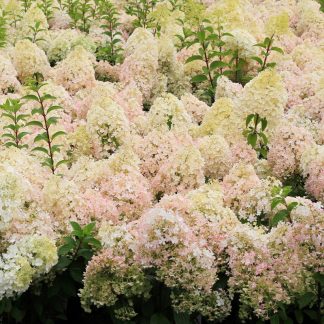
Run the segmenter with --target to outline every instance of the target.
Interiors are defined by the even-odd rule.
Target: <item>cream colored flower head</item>
[[[267,36],[276,35],[282,35],[287,33],[289,29],[289,16],[287,12],[283,11],[278,15],[274,15],[269,18],[265,25],[265,31],[267,35]]]

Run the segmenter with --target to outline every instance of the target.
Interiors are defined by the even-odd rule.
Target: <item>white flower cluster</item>
[[[106,104],[104,107],[93,105],[87,115],[87,130],[98,149],[101,152],[102,156],[108,156],[116,150],[120,146],[126,141],[129,133],[129,126],[128,121],[121,107],[118,106],[115,102],[111,100],[111,102]]]
[[[45,236],[35,235],[27,235],[27,236],[9,246],[6,251],[0,255],[0,298],[6,297],[10,297],[16,294],[20,294],[27,290],[32,281],[36,278],[47,273],[57,262],[58,258],[57,253],[57,249],[54,241]]]

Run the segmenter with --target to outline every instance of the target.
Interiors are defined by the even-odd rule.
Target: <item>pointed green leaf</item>
[[[276,226],[279,222],[284,220],[285,219],[286,219],[289,214],[289,212],[288,211],[284,209],[285,210],[281,210],[277,213],[276,214],[271,220],[271,224],[272,226]]]
[[[210,66],[210,69],[213,70],[217,68],[223,68],[228,66],[228,63],[220,61],[213,61]]]
[[[206,75],[201,74],[199,75],[194,76],[191,80],[192,83],[200,83],[204,81],[208,80]]]
[[[246,121],[246,128],[248,126],[254,117],[256,115],[253,114],[251,114],[247,116]]]
[[[250,134],[249,134],[247,138],[248,144],[249,144],[254,148],[256,146],[257,140],[257,134],[252,134],[254,133]]]
[[[55,125],[55,123],[56,125],[59,118],[57,117],[50,117],[47,121],[47,125],[49,126],[53,124]]]
[[[57,163],[55,167],[56,168],[61,165],[64,164],[70,163],[69,162],[69,160],[62,160],[58,162]]]
[[[28,116],[29,118],[29,115],[27,114],[20,114],[22,115],[18,115],[17,118],[17,122],[19,122],[21,120],[25,121]]]
[[[15,136],[11,135],[13,134],[7,133],[5,133],[0,136],[2,137],[11,138],[11,139],[15,140]]]
[[[19,133],[17,137],[18,139],[19,140],[20,140],[25,136],[31,133],[29,132],[23,132]]]
[[[47,114],[51,112],[51,111],[58,110],[63,110],[64,108],[60,106],[56,105],[53,105],[49,107],[47,111]]]
[[[31,150],[33,151],[38,151],[48,154],[48,153],[47,149],[46,149],[42,147],[36,147]]]
[[[186,60],[185,64],[186,62],[186,64],[191,62],[194,61],[199,60],[203,60],[202,56],[200,55],[194,55],[190,57]]]
[[[31,100],[39,102],[39,98],[35,95],[33,95],[29,94],[31,95],[26,95],[22,97],[22,99],[29,100]]]
[[[42,115],[43,113],[43,112],[42,108],[34,108],[33,110],[32,108],[31,114],[33,115],[38,114]]]
[[[64,131],[58,131],[52,135],[51,140],[52,141],[57,137],[68,134]]]
[[[46,132],[39,134],[35,137],[34,142],[35,143],[42,140],[48,142],[48,137]]]
[[[15,117],[12,115],[8,113],[3,113],[1,116],[9,118],[14,122],[15,122]]]
[[[55,96],[48,94],[44,94],[41,98],[42,101],[50,100],[54,100],[57,98]]]
[[[263,62],[261,58],[254,56],[250,58],[257,62],[262,66],[263,64]]]
[[[276,51],[282,54],[284,54],[284,52],[281,48],[277,47],[272,47],[271,50]]]
[[[272,199],[271,206],[271,210],[272,210],[278,206],[280,204],[284,204],[285,201],[284,200],[282,197],[276,197]]]
[[[29,122],[25,125],[28,126],[37,126],[43,128],[43,124],[39,121],[33,121]]]

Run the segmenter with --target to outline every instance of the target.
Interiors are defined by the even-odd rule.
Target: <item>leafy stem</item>
[[[184,29],[184,36],[178,35],[178,37],[183,44],[187,44],[186,47],[188,48],[197,43],[199,47],[199,55],[192,55],[185,61],[188,63],[198,60],[203,62],[202,73],[195,76],[190,80],[194,84],[202,83],[207,81],[208,85],[204,92],[208,100],[212,104],[215,100],[215,90],[217,85],[217,81],[220,76],[225,74],[230,71],[224,71],[224,68],[229,67],[228,63],[224,61],[224,56],[231,54],[231,51],[223,52],[223,47],[225,43],[222,39],[223,35],[232,36],[231,34],[222,32],[223,27],[219,25],[216,33],[210,23],[211,22],[205,18],[199,26],[197,33],[189,33]],[[194,39],[188,42],[188,38],[193,38]]]
[[[4,111],[1,117],[6,117],[11,119],[12,123],[2,128],[9,131],[5,133],[1,136],[8,139],[5,143],[6,147],[13,146],[20,148],[27,147],[27,145],[22,145],[22,141],[23,137],[30,133],[26,132],[20,132],[21,129],[26,126],[25,124],[26,118],[29,116],[26,114],[20,114],[19,112],[22,106],[22,104],[19,99],[7,99],[3,105],[0,105],[0,108]]]
[[[149,28],[153,27],[151,25],[154,20],[151,16],[150,18],[150,13],[154,10],[156,3],[157,5],[158,0],[130,0],[132,1],[128,1],[128,3],[125,9],[126,13],[132,16],[136,16],[136,20],[134,22],[134,27],[138,27]]]
[[[60,269],[68,270],[75,261],[80,257],[84,259],[85,263],[89,261],[92,256],[94,251],[101,248],[101,242],[94,238],[94,233],[95,223],[93,222],[86,225],[82,227],[76,222],[71,221],[70,223],[73,229],[70,235],[66,236],[64,239],[65,243],[59,248],[58,253],[60,258],[56,268]]]
[[[44,105],[44,101],[39,91],[39,89],[37,89],[36,92],[38,99],[39,104],[40,102],[41,110],[41,115],[42,115],[46,133],[46,135],[48,139],[47,144],[48,142],[50,161],[51,159],[50,167],[51,169],[53,174],[55,173],[54,160],[52,147],[52,143],[50,135],[48,122],[46,114]]]
[[[42,95],[40,91],[45,84],[43,81],[43,77],[40,73],[36,73],[31,81],[30,80],[29,89],[35,94],[30,94],[23,97],[24,99],[37,102],[38,106],[32,110],[32,115],[39,115],[43,121],[35,120],[30,122],[26,125],[35,126],[40,128],[45,131],[37,135],[34,139],[34,143],[39,142],[46,142],[47,149],[43,146],[38,146],[33,149],[33,151],[37,151],[45,153],[47,157],[42,164],[49,167],[54,175],[58,166],[69,161],[64,160],[60,160],[55,164],[54,154],[60,152],[60,145],[56,145],[52,142],[58,137],[67,134],[63,131],[58,131],[52,134],[51,130],[50,132],[51,125],[56,125],[59,118],[60,117],[50,116],[51,112],[62,109],[62,107],[57,105],[50,105],[46,108],[45,102],[50,100],[54,100],[57,98],[47,93]]]
[[[275,62],[268,63],[268,59],[272,51],[275,51],[281,54],[284,54],[283,50],[279,47],[273,46],[275,34],[272,34],[271,37],[266,37],[263,42],[255,44],[254,46],[260,47],[262,49],[261,53],[261,57],[255,56],[251,58],[256,61],[260,66],[258,70],[259,72],[264,71],[266,68],[271,67],[269,68],[276,66]]]
[[[38,34],[46,30],[40,27],[41,22],[40,21],[36,21],[34,26],[29,26],[29,30],[30,29],[32,33],[32,37],[27,37],[25,38],[29,40],[33,43],[36,43],[42,41],[46,41],[42,38],[38,38]]]
[[[271,226],[275,226],[281,221],[287,218],[289,222],[292,222],[291,215],[292,210],[296,208],[298,206],[298,202],[292,202],[288,204],[286,200],[286,199],[291,192],[292,191],[292,187],[288,186],[283,187],[283,188],[276,186],[275,186],[272,191],[272,195],[271,210],[273,210],[279,205],[283,205],[284,208],[278,211],[271,220],[270,223]]]
[[[259,114],[255,113],[256,114],[251,114],[247,116],[246,121],[246,128],[243,132],[243,134],[247,139],[248,144],[252,146],[253,149],[259,154],[259,158],[267,159],[268,148],[267,143],[268,145],[268,139],[264,132],[267,126],[267,118],[261,118]]]
[[[265,68],[267,63],[267,60],[270,54],[270,49],[273,42],[274,34],[271,35],[273,36],[271,36],[269,41],[267,42],[266,51],[264,57],[264,59],[261,69],[262,72]]]
[[[119,44],[121,41],[120,37],[121,33],[118,29],[120,25],[118,18],[118,13],[115,7],[111,2],[105,2],[101,4],[100,10],[101,14],[101,19],[106,22],[100,27],[105,30],[104,34],[108,36],[109,38],[105,45],[99,48],[97,52],[97,58],[100,59],[107,60],[111,65],[115,65],[116,63],[120,63],[122,60],[122,49]]]

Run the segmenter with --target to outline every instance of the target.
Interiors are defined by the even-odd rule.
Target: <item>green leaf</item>
[[[19,128],[19,126],[17,125],[9,124],[11,125],[7,125],[2,128],[5,129],[10,129],[14,131],[18,130]]]
[[[292,190],[292,187],[290,186],[285,186],[282,190],[282,195],[285,197],[287,197]]]
[[[210,69],[213,70],[219,68],[227,67],[228,65],[228,63],[220,61],[213,61],[210,66]]]
[[[248,144],[249,144],[254,148],[256,146],[257,138],[257,134],[252,133],[250,134],[249,134],[247,138]]]
[[[202,56],[200,55],[194,55],[190,57],[186,60],[185,64],[186,62],[186,64],[191,62],[194,61],[199,60],[203,60]]]
[[[69,271],[70,274],[73,279],[74,280],[79,283],[82,283],[83,276],[83,272],[81,268],[77,267],[73,267],[75,268],[71,268]]]
[[[64,164],[70,163],[69,162],[69,160],[59,160],[61,161],[57,162],[55,168],[56,168],[61,165]]]
[[[48,152],[46,148],[40,147],[36,147],[31,150],[33,151],[39,151],[47,154],[48,156]]]
[[[17,118],[17,122],[21,121],[19,120],[24,120],[28,117],[30,116],[27,114],[20,114],[22,115],[18,115]]]
[[[52,135],[51,140],[52,142],[56,137],[68,134],[64,131],[58,131]]]
[[[268,123],[266,118],[262,118],[261,121],[262,128],[261,126],[261,128],[263,132],[266,128]]]
[[[268,67],[272,68],[276,66],[276,63],[274,62],[270,63],[268,63],[267,62],[266,67]]]
[[[49,119],[48,117],[47,124],[49,126],[53,124],[55,124],[53,125],[57,124],[57,122],[59,118],[60,117],[50,117]]]
[[[63,245],[58,249],[58,254],[59,256],[66,255],[71,252],[72,252],[75,246],[76,245],[72,243],[68,243]]]
[[[261,47],[266,49],[268,47],[263,43],[258,43],[253,46]]]
[[[205,41],[205,31],[203,30],[199,31],[197,33],[198,40],[202,43]]]
[[[274,196],[279,195],[281,191],[281,187],[277,186],[274,186],[271,191],[271,195]]]
[[[200,83],[204,81],[208,80],[206,75],[201,74],[199,75],[194,76],[191,80],[192,83]]]
[[[25,136],[31,133],[29,132],[23,132],[19,133],[17,137],[18,139],[19,140],[20,140]]]
[[[35,95],[29,94],[30,95],[26,95],[22,97],[22,99],[29,100],[31,100],[39,102],[39,98]]]
[[[29,122],[25,125],[28,126],[37,126],[43,128],[43,124],[39,121],[33,121]]]
[[[83,237],[83,231],[81,227],[77,222],[71,221],[70,222],[70,223],[73,229],[72,234],[73,234],[78,237]]]
[[[284,52],[281,48],[277,47],[272,47],[271,49],[272,51],[276,51],[282,54],[284,54]]]
[[[90,235],[94,229],[96,224],[94,223],[96,222],[92,222],[90,223],[85,226],[84,225],[83,232],[86,235]]]
[[[272,42],[270,38],[268,37],[267,36],[264,40],[264,44],[267,46]]]
[[[315,273],[313,277],[314,277],[315,280],[319,283],[324,286],[324,274],[320,273]]]
[[[11,141],[7,142],[4,144],[6,147],[16,146],[15,147],[17,146],[15,142],[9,142]]]
[[[44,94],[41,98],[42,101],[51,100],[55,100],[56,98],[56,97],[49,94]]]
[[[254,56],[252,57],[251,58],[251,59],[257,62],[262,66],[263,64],[263,62],[261,58]]]
[[[65,256],[61,256],[63,257],[60,257],[58,262],[55,267],[56,269],[61,270],[66,268],[71,264],[71,260],[67,257]]]
[[[64,240],[66,244],[71,244],[75,246],[76,244],[76,242],[71,236],[67,236],[62,239]]]
[[[47,114],[51,112],[51,111],[58,110],[63,110],[64,108],[58,105],[54,105],[50,106],[47,110]]]
[[[10,118],[14,123],[15,121],[15,117],[12,115],[8,113],[2,113],[2,115],[0,116]]]
[[[60,147],[63,145],[52,145],[51,149],[52,153],[56,152],[60,152]]]
[[[266,145],[268,144],[268,139],[265,134],[261,132],[260,134],[259,132],[259,137],[261,137],[265,146]]]
[[[246,128],[248,126],[254,117],[256,115],[253,114],[251,114],[247,116],[246,121]]]
[[[42,161],[42,166],[47,166],[51,168],[53,167],[53,162],[51,158],[45,158],[43,162]]]
[[[87,237],[83,240],[84,242],[85,243],[86,243],[96,248],[96,249],[100,249],[101,247],[101,242],[93,237]]]
[[[272,199],[271,206],[271,210],[272,210],[280,204],[284,204],[285,201],[284,200],[282,197],[276,197]]]
[[[39,134],[35,137],[34,142],[35,143],[39,141],[43,141],[41,140],[48,142],[48,137],[46,132]]]
[[[33,110],[32,108],[31,114],[33,115],[38,114],[42,115],[43,113],[43,112],[42,108],[34,108]]]
[[[298,304],[300,308],[301,309],[307,306],[313,302],[316,298],[315,294],[311,292],[308,292],[303,295],[303,296],[298,299]]]
[[[287,210],[290,212],[298,206],[298,202],[292,202],[288,205]]]
[[[207,36],[206,40],[213,41],[218,39],[218,36],[215,34],[211,34]]]
[[[276,214],[271,220],[271,224],[272,226],[276,226],[279,222],[285,219],[289,214],[289,212],[285,209],[283,210],[281,210],[277,213]]]
[[[11,138],[11,139],[15,140],[16,139],[15,136],[11,135],[13,134],[6,133],[4,134],[2,134],[1,137]]]
[[[93,255],[93,254],[92,250],[88,249],[80,249],[78,252],[78,256],[80,256],[87,260],[90,260]]]

